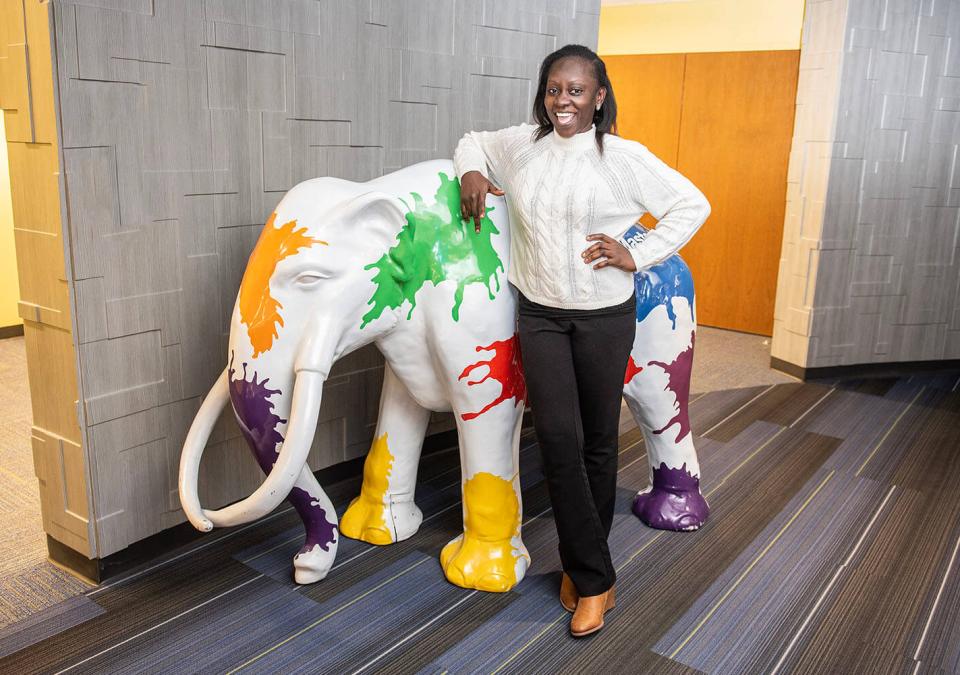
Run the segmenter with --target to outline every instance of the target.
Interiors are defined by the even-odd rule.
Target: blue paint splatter
[[[676,315],[671,301],[676,297],[682,297],[687,299],[691,314],[691,321],[694,317],[694,286],[692,276],[686,264],[681,257],[677,254],[654,266],[637,272],[634,276],[637,302],[636,307],[637,323],[642,322],[658,305],[664,305],[672,324],[672,328],[676,330]],[[648,230],[639,225],[634,225],[622,237],[631,246],[640,243]]]

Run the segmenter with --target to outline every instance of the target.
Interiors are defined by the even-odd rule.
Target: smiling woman
[[[630,352],[637,329],[633,274],[669,258],[694,234],[710,212],[705,197],[688,181],[641,145],[615,136],[617,107],[605,64],[591,49],[569,44],[543,59],[532,115],[537,125],[521,125],[497,131],[467,133],[456,148],[455,165],[462,184],[461,215],[481,229],[486,196],[506,194],[511,224],[511,265],[508,276],[519,297],[519,338],[528,395],[559,536],[560,556],[564,572],[560,593],[562,606],[574,612],[569,629],[577,638],[602,629],[604,612],[613,606],[615,575],[607,542],[615,503],[620,403]],[[645,496],[638,515],[656,528],[694,529],[704,522],[708,510],[690,475],[689,500],[673,510],[659,502],[648,510]],[[657,229],[643,234],[631,249],[624,238],[646,211],[660,219]],[[648,516],[660,508],[671,513],[658,520]],[[666,370],[674,365],[650,361]]]

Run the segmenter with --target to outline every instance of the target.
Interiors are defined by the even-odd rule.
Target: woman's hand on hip
[[[491,183],[480,171],[468,171],[461,179],[461,213],[463,220],[468,221],[473,220],[475,225],[475,232],[479,233],[481,229],[481,222],[485,214],[485,200],[488,193],[497,196],[503,196],[504,192]]]
[[[596,242],[583,251],[582,258],[587,265],[599,260],[592,268],[599,269],[608,266],[613,266],[628,272],[636,272],[637,268],[633,258],[628,249],[620,242],[604,234],[591,234],[586,237],[587,240]]]

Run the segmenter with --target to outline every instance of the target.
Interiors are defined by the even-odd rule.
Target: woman
[[[464,220],[473,219],[478,233],[487,194],[506,195],[511,219],[511,258],[509,279],[519,292],[518,328],[529,398],[558,533],[562,567],[561,604],[574,613],[569,626],[573,636],[586,636],[602,628],[604,612],[613,606],[615,574],[607,542],[615,507],[620,403],[624,374],[635,333],[634,271],[656,264],[674,254],[694,233],[710,213],[706,199],[688,180],[661,162],[642,145],[616,137],[616,103],[603,61],[586,46],[568,45],[544,58],[532,114],[538,125],[521,125],[492,132],[468,132],[459,143],[454,159],[461,186],[461,207]],[[637,247],[629,250],[620,238],[647,210],[660,220]]]

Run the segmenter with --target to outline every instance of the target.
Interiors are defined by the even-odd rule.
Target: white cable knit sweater
[[[604,151],[601,156],[596,146],[594,128],[566,139],[554,132],[537,142],[532,141],[536,126],[525,124],[490,132],[467,132],[455,150],[454,161],[458,177],[476,169],[505,191],[511,222],[511,258],[508,278],[529,300],[548,306],[567,309],[594,309],[622,303],[630,297],[634,287],[632,274],[610,266],[595,270],[580,257],[583,250],[593,243],[584,238],[590,233],[602,233],[622,241],[622,235],[648,210],[660,221],[639,244],[629,247],[638,270],[654,265],[676,253],[692,236],[708,216],[711,208],[702,193],[682,175],[666,165],[639,143],[608,134],[604,135]]]

